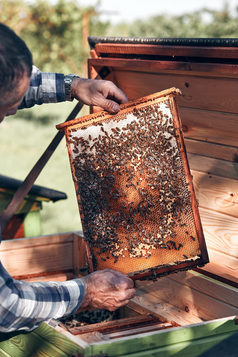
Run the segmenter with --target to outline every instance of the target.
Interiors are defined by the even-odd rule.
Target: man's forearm
[[[35,105],[40,105],[44,103],[51,103],[66,101],[65,92],[64,74],[58,73],[49,73],[41,72],[37,67],[33,66],[31,78],[30,85],[19,107],[19,109],[29,108]]]
[[[48,321],[53,318],[58,318],[75,312],[80,306],[84,297],[84,283],[79,279],[63,282],[51,282],[31,283],[15,280],[11,278],[0,262],[0,290],[1,294],[0,307],[0,332],[8,332],[22,329],[25,330],[31,330],[37,327],[42,321]]]

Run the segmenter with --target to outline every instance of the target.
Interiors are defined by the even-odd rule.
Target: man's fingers
[[[120,111],[120,105],[116,102],[112,100],[106,98],[102,96],[100,96],[96,101],[96,105],[111,113],[116,113]]]
[[[112,82],[109,81],[105,81],[101,84],[103,84],[104,88],[102,86],[102,93],[101,91],[102,96],[100,96],[100,102],[98,105],[102,107],[106,110],[112,113],[117,113],[120,109],[120,107],[118,103],[124,103],[128,102],[128,99],[124,92],[120,89]],[[101,83],[99,82],[98,82],[96,83]]]
[[[134,289],[129,289],[125,290],[118,292],[118,294],[116,298],[117,300],[121,301],[130,299],[134,297],[136,293],[136,290]]]
[[[128,304],[130,300],[129,298],[128,300],[124,300],[119,302],[115,302],[112,304],[110,304],[105,308],[110,311],[114,311],[119,308]]]
[[[134,287],[134,284],[133,280],[125,276],[124,279],[120,279],[116,284],[115,286],[118,290],[129,289],[130,289]]]
[[[116,101],[122,104],[127,103],[128,101],[128,99],[124,92],[117,87],[112,83],[112,88],[113,89],[109,90],[109,95],[113,97]]]

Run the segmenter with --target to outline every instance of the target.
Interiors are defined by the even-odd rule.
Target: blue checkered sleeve
[[[84,285],[81,279],[75,279],[63,282],[39,282],[31,283],[13,279],[0,262],[0,332],[9,332],[17,330],[31,330],[37,327],[42,321],[48,321],[53,318],[58,318],[75,312],[79,307],[82,302],[84,295]]]
[[[35,104],[40,105],[44,103],[50,103],[61,102],[66,100],[65,93],[64,74],[58,73],[51,73],[41,72],[37,67],[33,66],[31,78],[29,87],[19,107],[19,109],[29,108],[35,105]]]

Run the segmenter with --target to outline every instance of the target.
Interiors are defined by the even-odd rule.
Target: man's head
[[[2,121],[5,115],[14,113],[19,105],[28,87],[32,68],[32,57],[31,53],[23,40],[19,37],[10,29],[0,22],[0,122]]]

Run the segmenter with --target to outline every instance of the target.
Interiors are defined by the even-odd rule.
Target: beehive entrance
[[[172,269],[180,264],[190,262],[193,266],[195,261],[201,264],[204,242],[191,180],[184,150],[180,124],[174,103],[175,90],[168,95],[156,94],[128,105],[119,114],[111,116],[104,113],[82,118],[80,122],[67,128],[67,139],[74,179],[78,196],[78,200],[85,238],[88,242],[94,257],[94,265],[96,269],[112,268],[128,274],[133,275],[156,268]]]

